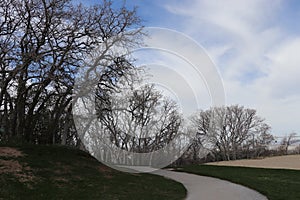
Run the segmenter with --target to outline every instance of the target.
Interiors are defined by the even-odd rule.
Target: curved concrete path
[[[187,200],[267,200],[267,198],[261,194],[253,190],[243,186],[226,181],[220,179],[202,176],[186,173],[180,172],[176,172],[165,170],[159,170],[151,172],[153,174],[160,175],[174,180],[181,183],[186,187],[187,191]]]

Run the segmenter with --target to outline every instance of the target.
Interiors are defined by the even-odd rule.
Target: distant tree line
[[[298,135],[297,137],[297,133],[293,132],[285,136],[280,140],[282,141],[276,141],[277,145],[278,144],[277,148],[273,148],[272,150],[272,154],[275,155],[281,155],[296,154],[300,154],[300,140]],[[294,146],[294,147],[292,150],[291,147]],[[298,144],[299,145],[294,145],[294,144]]]

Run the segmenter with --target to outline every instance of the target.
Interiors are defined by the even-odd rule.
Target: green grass
[[[200,165],[190,165],[177,170],[195,174],[219,178],[243,185],[253,189],[265,195],[270,200],[300,200],[300,170],[271,169],[240,167],[218,166]]]
[[[0,164],[0,199],[41,199],[45,200],[52,199],[94,199],[117,200],[132,200],[136,199],[140,200],[169,199],[184,199],[186,192],[185,188],[179,183],[159,176],[147,174],[133,174],[116,171],[101,164],[95,159],[85,152],[78,150],[57,146],[20,146],[16,148],[23,152],[24,156],[15,158],[1,156],[2,164],[6,161],[17,161],[23,166],[22,171],[14,173],[5,172],[1,171],[1,161]]]

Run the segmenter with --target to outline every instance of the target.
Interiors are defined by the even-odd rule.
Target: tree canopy
[[[126,68],[122,68],[125,59],[120,55],[114,55],[109,53],[115,44],[126,46],[136,44],[141,30],[140,18],[136,14],[136,9],[129,10],[124,5],[117,8],[113,6],[111,1],[104,0],[100,4],[87,7],[81,4],[75,5],[69,0],[9,0],[0,2],[0,91],[0,117],[1,131],[0,140],[5,141],[18,139],[33,143],[60,143],[73,142],[75,137],[71,114],[72,92],[76,75],[78,69],[86,64],[85,59],[93,53],[101,45],[102,49],[97,51],[97,58],[90,70],[97,68],[103,69],[103,74],[101,82],[106,82],[109,86],[111,78],[121,71],[126,72]],[[133,28],[138,31],[127,31]]]

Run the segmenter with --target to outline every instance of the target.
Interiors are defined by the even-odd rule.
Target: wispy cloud
[[[276,134],[282,134],[286,131],[300,131],[298,120],[300,116],[299,109],[300,111],[300,81],[299,77],[300,73],[300,59],[298,55],[300,51],[300,33],[292,30],[287,30],[284,24],[275,22],[283,15],[287,14],[282,11],[282,7],[287,8],[285,1],[273,0],[252,0],[247,1],[231,0],[222,2],[214,0],[190,0],[186,1],[174,1],[166,3],[164,6],[169,13],[182,16],[181,21],[177,22],[179,29],[197,39],[207,50],[217,65],[223,78],[227,95],[227,103],[237,103],[252,107],[257,108],[259,113],[272,125]]]

